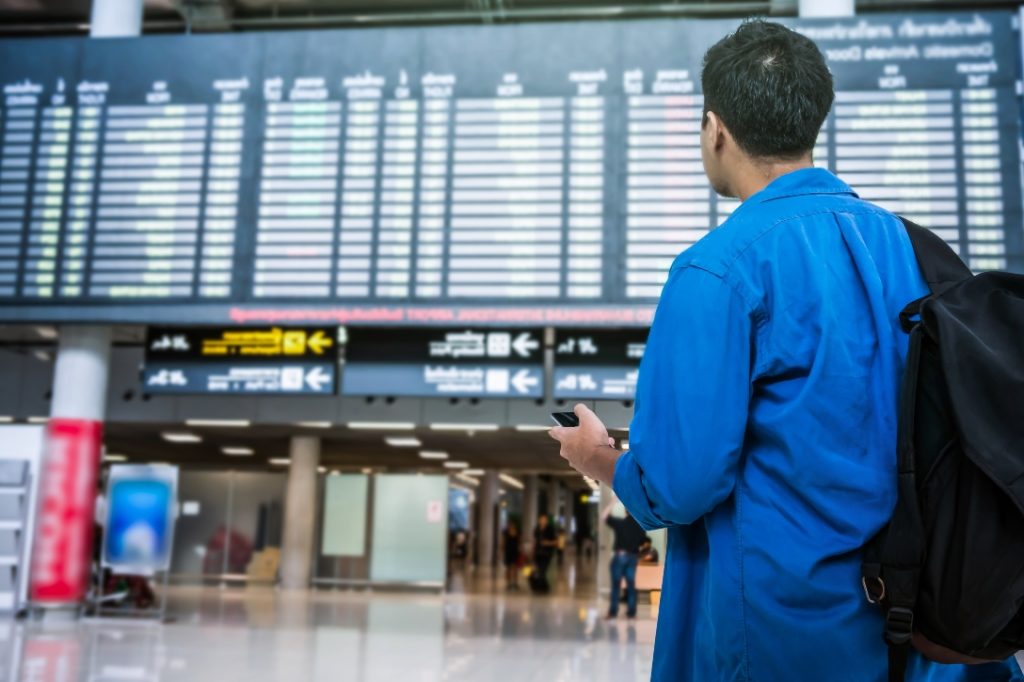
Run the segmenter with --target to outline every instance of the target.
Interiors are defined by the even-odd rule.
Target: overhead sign
[[[354,328],[349,330],[344,373],[342,379],[342,393],[349,395],[433,396],[497,398],[519,397],[534,398],[543,396],[543,329],[465,329],[407,330]]]
[[[644,354],[647,338],[647,330],[622,330],[618,331],[574,330],[557,330],[556,339],[553,398],[558,399],[595,399],[632,400],[635,394],[640,362]]]
[[[272,327],[268,328],[170,328],[150,327],[147,336],[147,359],[233,361],[244,358],[262,361],[277,359],[323,361],[337,359],[337,327],[291,328]]]
[[[272,327],[243,329],[179,328],[151,328],[147,333],[146,360],[143,375],[144,390],[151,393],[289,394],[333,394],[336,389],[337,359],[337,329],[333,327],[299,328]]]
[[[308,394],[333,394],[335,389],[336,365],[320,364],[276,365],[262,364],[251,365],[219,363],[211,364],[183,363],[179,366],[158,365],[144,368],[143,379],[145,390],[150,393],[184,393],[274,394],[281,393]]]

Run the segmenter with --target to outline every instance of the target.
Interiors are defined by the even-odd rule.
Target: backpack
[[[1001,272],[972,273],[941,238],[903,218],[930,294],[907,305],[900,315],[901,326],[909,335],[909,351],[901,386],[897,444],[898,498],[891,520],[865,548],[861,582],[868,601],[880,605],[885,615],[884,637],[889,649],[889,682],[903,681],[911,645],[929,659],[944,663],[982,663],[1005,659],[1024,648],[1024,276]]]

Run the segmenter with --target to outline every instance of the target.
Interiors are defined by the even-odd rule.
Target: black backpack
[[[979,663],[1005,659],[1024,648],[1024,276],[997,271],[974,275],[941,238],[903,218],[930,295],[909,304],[899,316],[903,329],[909,333],[909,351],[901,388],[898,431],[898,499],[890,522],[866,547],[861,579],[867,600],[880,605],[886,617],[884,637],[889,648],[889,681],[903,681],[911,645],[931,660],[946,663]]]

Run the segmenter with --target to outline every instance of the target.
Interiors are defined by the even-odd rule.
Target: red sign
[[[101,457],[102,422],[89,420],[56,418],[49,421],[42,470],[40,500],[30,579],[30,601],[42,604],[75,604],[84,599],[88,587],[92,545],[97,473]]]

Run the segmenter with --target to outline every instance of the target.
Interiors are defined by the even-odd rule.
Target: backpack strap
[[[951,287],[974,276],[969,268],[943,239],[930,230],[920,226],[906,218],[900,216],[912,244],[917,262],[923,276],[933,296],[939,296]]]
[[[899,216],[909,236],[920,271],[929,288],[931,296],[940,296],[953,286],[972,277],[973,273],[946,242],[932,231],[922,227],[906,218]],[[921,305],[930,296],[925,296],[910,303],[901,311],[899,318],[904,331],[908,333],[914,324],[913,318],[919,316]]]
[[[885,617],[885,640],[888,647],[889,669],[888,682],[903,682],[908,661],[914,627],[914,611],[918,594],[918,581],[925,552],[924,531],[917,495],[915,463],[915,421],[919,373],[924,332],[918,326],[910,334],[906,369],[903,376],[899,399],[899,414],[897,444],[897,499],[881,551],[879,571]]]

